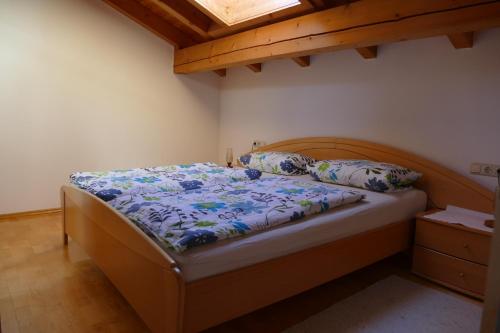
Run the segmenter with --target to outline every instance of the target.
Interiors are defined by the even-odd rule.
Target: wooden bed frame
[[[183,278],[182,270],[172,258],[132,223],[103,201],[91,194],[72,186],[62,186],[61,193],[65,245],[68,241],[68,235],[82,247],[125,297],[153,332],[197,332],[271,304],[332,280],[404,250],[410,245],[411,221],[402,221],[336,241],[228,272],[189,282]],[[417,187],[427,192],[430,206],[442,208],[449,204],[491,213],[493,209],[493,193],[459,174],[412,154],[382,145],[357,140],[320,137],[296,139],[280,142],[260,148],[261,151],[277,151],[298,152],[319,159],[366,159],[394,163],[411,168],[424,174]]]

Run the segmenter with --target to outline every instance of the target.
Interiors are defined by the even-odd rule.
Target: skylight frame
[[[208,12],[219,22],[227,26],[232,26],[256,19],[257,18],[271,14],[290,8],[302,5],[302,0],[193,0],[196,4],[204,9]],[[241,8],[241,3],[252,4],[254,5],[243,9],[248,11],[253,7],[254,11],[242,16],[239,14],[230,13],[232,7],[233,11]],[[224,7],[224,2],[229,4]],[[240,4],[238,8],[238,3]]]

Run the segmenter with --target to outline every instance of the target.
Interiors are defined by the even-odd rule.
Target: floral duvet
[[[271,177],[250,181],[228,182],[177,192],[162,191],[154,193],[141,191],[130,191],[107,202],[132,221],[164,248],[180,252],[201,245],[215,242],[219,240],[250,234],[267,229],[339,206],[356,202],[362,199],[363,195],[355,191],[340,189],[313,181],[302,180],[285,177]]]
[[[141,168],[125,170],[118,170],[102,172],[78,172],[71,175],[70,180],[74,185],[91,193],[106,201],[112,200],[121,195],[128,194],[143,194],[159,192],[173,192],[198,189],[204,186],[208,186],[223,183],[258,179],[261,175],[260,171],[252,169],[247,169],[239,168],[231,169],[220,167],[213,163],[195,163],[184,165],[176,165],[148,168]]]

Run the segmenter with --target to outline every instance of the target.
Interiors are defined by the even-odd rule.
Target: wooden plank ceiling
[[[111,6],[175,46],[174,72],[179,73],[190,73],[202,71],[214,71],[221,76],[225,76],[227,67],[246,66],[253,72],[260,72],[264,61],[279,58],[290,58],[303,68],[310,65],[310,55],[344,49],[354,49],[365,59],[377,58],[377,46],[381,44],[419,38],[446,35],[454,48],[469,48],[473,46],[473,32],[500,26],[500,0],[300,0],[302,4],[243,22],[228,26],[209,13],[194,0],[103,0]]]
[[[246,30],[298,16],[324,9],[347,4],[357,0],[302,0],[300,5],[289,8],[253,19],[249,21],[230,26],[223,25],[212,16],[201,9],[194,0],[103,0],[108,4],[169,42],[178,48],[183,48]]]

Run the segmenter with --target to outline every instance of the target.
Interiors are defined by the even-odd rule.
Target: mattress
[[[360,202],[333,209],[327,212],[309,217],[298,221],[285,224],[263,232],[233,239],[219,241],[213,244],[206,245],[186,251],[181,254],[172,251],[168,251],[178,264],[186,281],[190,282],[282,256],[327,243],[414,217],[417,212],[425,210],[427,199],[425,192],[415,189],[393,193],[378,193],[360,189],[355,189],[365,195],[365,199]],[[328,184],[328,186],[347,189],[343,186]],[[310,176],[299,176],[311,180]]]

